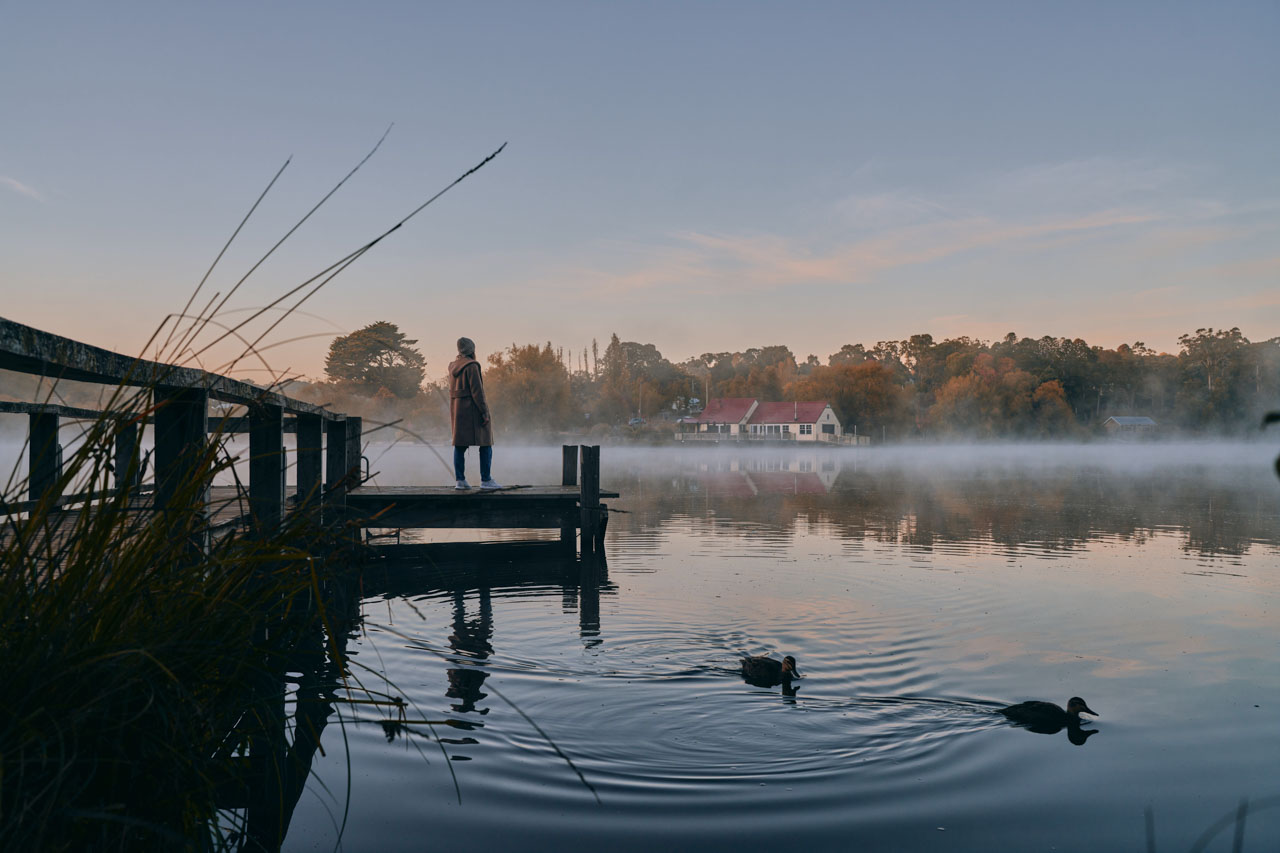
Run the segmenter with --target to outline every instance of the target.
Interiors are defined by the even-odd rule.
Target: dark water
[[[554,550],[433,551],[366,575],[362,633],[350,643],[356,672],[368,683],[383,672],[409,702],[406,718],[456,722],[387,729],[377,708],[342,707],[347,725],[330,724],[285,844],[288,850],[334,849],[359,850],[487,849],[700,850],[1146,850],[1144,809],[1151,808],[1158,850],[1187,850],[1243,797],[1251,798],[1244,850],[1280,850],[1280,482],[1269,470],[1274,450],[1259,446],[1093,447],[1042,449],[1023,447],[898,451],[657,451],[603,448],[604,486],[621,491],[607,536],[607,578],[594,583],[555,558]],[[1039,734],[1009,725],[994,709],[1030,697],[1064,703],[1079,694],[1100,714],[1087,738]],[[804,676],[795,697],[745,684],[736,670],[743,654],[794,654]],[[508,483],[558,481],[559,450],[498,450],[494,472]],[[399,446],[374,462],[384,484],[448,479],[426,450]],[[476,539],[476,532],[435,531],[415,541]],[[1205,849],[1231,849],[1229,825]]]

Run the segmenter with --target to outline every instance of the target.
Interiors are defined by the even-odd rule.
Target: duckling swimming
[[[1072,697],[1068,700],[1066,710],[1053,703],[1041,701],[1027,701],[1000,709],[1000,713],[1015,722],[1034,727],[1053,727],[1055,731],[1070,725],[1079,726],[1081,712],[1099,716],[1081,697]]]
[[[794,657],[788,655],[779,661],[766,655],[747,657],[742,661],[741,673],[745,681],[756,686],[771,687],[781,684],[788,686],[792,680],[801,678]]]

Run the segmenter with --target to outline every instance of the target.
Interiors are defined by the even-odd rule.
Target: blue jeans
[[[489,446],[478,446],[479,453],[481,480],[486,481],[491,479],[491,465],[493,448]],[[455,480],[465,480],[465,453],[467,447],[454,446],[454,460]]]

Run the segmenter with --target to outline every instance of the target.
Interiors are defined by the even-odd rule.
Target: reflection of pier
[[[384,558],[365,569],[363,581],[365,596],[412,600],[431,593],[444,592],[450,595],[452,612],[445,694],[455,715],[488,715],[484,686],[488,677],[487,662],[493,653],[494,617],[492,602],[494,592],[526,587],[559,588],[565,611],[578,610],[578,634],[587,649],[600,644],[600,596],[616,593],[616,587],[608,581],[607,566],[602,559],[575,561],[556,542],[520,542],[512,543],[463,543],[388,545],[376,549]],[[475,732],[483,723],[451,719],[449,724]],[[476,744],[474,737],[460,740],[442,739],[441,743]],[[409,727],[389,727],[390,736]]]
[[[412,598],[433,592],[452,592],[455,605],[453,627],[458,649],[474,654],[482,650],[484,658],[491,652],[492,616],[488,602],[492,591],[528,587],[560,587],[566,608],[579,610],[579,634],[586,645],[597,645],[600,631],[599,596],[616,592],[616,587],[609,582],[607,564],[602,558],[586,561],[570,558],[557,542],[532,541],[505,543],[455,543],[384,545],[373,549],[383,558],[365,567],[362,581],[365,597]],[[466,616],[466,597],[474,592],[477,597],[478,616]]]
[[[600,643],[600,595],[616,594],[603,559],[579,560],[567,555],[559,542],[384,545],[373,550],[381,557],[365,567],[361,576],[324,585],[326,631],[312,613],[262,624],[258,635],[282,638],[276,646],[290,651],[270,655],[257,679],[253,700],[210,762],[209,775],[218,781],[218,808],[237,817],[230,821],[241,829],[232,843],[242,850],[279,851],[307,782],[324,731],[337,709],[348,698],[338,660],[345,666],[348,641],[359,627],[361,597],[414,598],[432,593],[447,592],[451,600],[450,662],[444,691],[454,715],[486,715],[486,663],[494,651],[493,591],[524,587],[559,587],[566,608],[579,611],[578,634],[587,647]],[[380,708],[390,716],[382,722],[389,739],[413,731],[421,722],[405,721],[403,700],[364,690],[357,706],[362,709]],[[452,718],[433,722],[474,733],[483,727],[482,722]],[[475,743],[474,738],[440,738],[441,743],[458,745]],[[297,684],[290,702],[290,684]]]
[[[841,468],[839,458],[823,453],[788,453],[738,456],[706,462],[698,465],[694,477],[699,487],[710,496],[748,498],[765,494],[788,495],[818,495],[830,493]]]

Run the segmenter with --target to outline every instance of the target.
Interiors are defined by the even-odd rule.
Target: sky
[[[668,359],[782,343],[802,358],[927,331],[935,337],[1070,336],[1108,347],[1135,341],[1176,353],[1181,333],[1236,326],[1255,341],[1280,335],[1280,3],[1253,3],[420,3],[0,3],[0,316],[123,352],[137,353],[169,313],[180,312],[228,239],[286,159],[289,164],[217,264],[195,303],[226,292],[391,130],[375,155],[247,279],[216,320],[232,326],[383,232],[505,142],[504,152],[385,239],[267,333],[264,359],[227,364],[242,347],[214,326],[184,357],[252,379],[274,372],[320,377],[329,340],[377,320],[391,321],[419,343],[431,376],[442,376],[459,334],[475,339],[481,356],[514,344],[549,342],[574,354],[611,336],[655,344]],[[281,316],[277,308],[237,331],[253,340]]]

